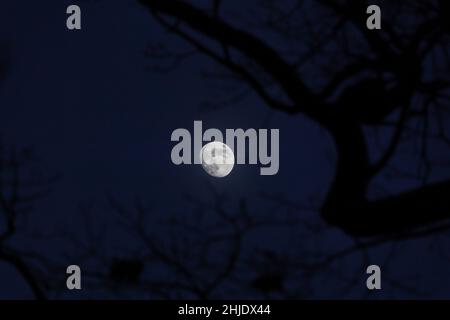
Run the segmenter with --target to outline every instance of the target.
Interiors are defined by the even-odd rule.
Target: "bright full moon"
[[[215,141],[207,144],[202,148],[200,154],[200,158],[202,166],[207,173],[212,176],[217,177],[224,177],[228,175],[232,170],[234,165],[234,155],[232,150],[225,144],[221,142]]]

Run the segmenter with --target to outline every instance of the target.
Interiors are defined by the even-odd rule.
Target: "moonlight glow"
[[[212,176],[217,177],[224,177],[228,175],[232,170],[234,166],[234,155],[232,150],[225,144],[221,142],[215,141],[207,144],[202,148],[200,154],[200,158],[202,166],[207,173]]]

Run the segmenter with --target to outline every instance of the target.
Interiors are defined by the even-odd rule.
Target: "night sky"
[[[282,198],[285,203],[312,203],[320,206],[334,173],[334,151],[329,137],[323,129],[301,115],[292,116],[270,109],[253,94],[231,105],[220,108],[205,108],[205,102],[226,98],[228,94],[223,83],[205,78],[204,72],[215,67],[210,60],[201,56],[191,58],[170,72],[162,74],[150,70],[154,62],[144,54],[151,43],[167,43],[173,49],[187,48],[182,40],[165,32],[143,7],[134,1],[79,1],[82,11],[82,31],[66,30],[66,9],[73,1],[3,1],[0,7],[0,46],[8,49],[9,71],[0,85],[0,135],[5,144],[33,148],[41,166],[48,174],[59,176],[50,193],[35,203],[30,219],[35,232],[59,232],[83,233],[86,227],[80,217],[80,208],[87,203],[94,203],[93,220],[113,223],[112,213],[105,206],[105,199],[112,196],[122,203],[127,203],[138,197],[153,211],[163,216],[176,214],[179,219],[190,219],[190,197],[212,204],[216,193],[226,195],[226,206],[237,207],[241,199],[247,199],[249,207],[256,211],[270,211],[274,204],[267,200],[267,195]],[[170,153],[174,143],[169,140],[172,130],[185,127],[192,132],[194,120],[203,120],[203,128],[280,128],[280,170],[276,176],[259,176],[259,165],[237,165],[227,178],[219,179],[208,176],[201,166],[175,166],[170,160]],[[367,263],[383,265],[389,261],[389,278],[381,291],[367,293],[365,286],[366,274],[360,270],[360,283],[344,294],[338,294],[334,289],[342,284],[336,280],[328,280],[326,274],[313,284],[311,297],[328,298],[416,298],[416,291],[425,293],[422,297],[448,298],[450,294],[449,262],[430,248],[435,243],[445,251],[449,241],[443,236],[379,246],[371,250]],[[326,247],[330,250],[351,244],[353,240],[335,228],[326,233],[310,238],[300,238],[294,241],[281,231],[273,230],[253,235],[253,240],[278,252],[296,252],[296,246],[307,246],[309,250]],[[0,261],[0,298],[30,298],[31,294],[25,283],[12,267]],[[71,250],[63,244],[50,241],[26,241],[19,236],[15,243],[46,254],[56,260]],[[132,252],[138,245],[131,239],[125,241],[118,235],[111,238],[109,250],[114,253],[117,243]],[[80,292],[62,293],[59,297],[105,297],[87,286]],[[362,262],[359,257],[346,259],[337,269],[350,272]],[[306,221],[317,221],[316,213],[301,212]],[[137,292],[118,297],[147,298]],[[261,297],[250,292],[240,292],[242,297]],[[404,184],[394,182],[389,188],[404,188]],[[301,262],[304,250],[298,249]],[[437,179],[445,173],[437,171]],[[223,297],[230,293],[224,289]],[[201,5],[205,1],[193,1]]]

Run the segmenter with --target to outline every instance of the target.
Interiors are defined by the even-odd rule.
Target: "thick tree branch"
[[[176,18],[181,22],[187,25],[190,29],[222,44],[238,51],[259,65],[281,87],[292,102],[301,112],[319,122],[325,122],[325,118],[328,114],[327,108],[324,108],[322,99],[311,91],[300,78],[295,69],[288,63],[272,48],[260,39],[244,31],[237,29],[226,23],[183,1],[177,0],[140,0],[140,3],[146,7],[153,13],[157,12],[162,14],[166,14]]]
[[[339,220],[338,225],[344,230],[350,234],[357,236],[391,235],[395,234],[399,234],[435,223],[446,221],[450,220],[450,203],[449,199],[450,189],[450,180],[430,184],[421,188],[399,194],[379,200],[367,203],[360,207],[341,216],[349,218]]]
[[[171,24],[157,14],[154,14],[155,18],[170,32],[174,32],[189,43],[199,51],[208,56],[234,73],[247,83],[260,97],[269,106],[287,113],[297,113],[300,111],[293,106],[282,102],[270,96],[270,94],[266,91],[264,87],[251,73],[242,66],[232,61],[226,50],[224,56],[222,56],[206,46],[192,36],[182,30],[181,29],[178,24]]]
[[[17,255],[5,252],[0,250],[0,260],[4,261],[12,265],[20,274],[29,286],[33,293],[35,298],[39,300],[44,300],[46,298],[45,294],[40,285],[37,281],[35,275],[33,275],[26,263]]]
[[[243,79],[269,106],[290,113],[300,112],[312,119],[328,130],[335,143],[337,157],[335,177],[328,192],[321,214],[328,223],[338,227],[350,234],[360,236],[385,235],[417,228],[427,224],[440,222],[450,217],[450,202],[444,200],[450,191],[450,183],[433,184],[426,187],[373,202],[367,200],[367,189],[372,178],[388,163],[400,142],[408,110],[404,108],[391,142],[384,154],[375,165],[370,165],[366,139],[361,124],[379,125],[394,110],[409,104],[412,96],[420,87],[422,55],[416,50],[425,39],[429,45],[424,49],[427,53],[437,40],[432,21],[420,27],[417,36],[408,43],[400,41],[393,29],[388,30],[389,35],[370,32],[365,28],[365,2],[354,6],[347,2],[320,0],[320,3],[359,28],[374,58],[351,64],[339,73],[324,88],[325,97],[316,94],[306,86],[297,72],[278,52],[262,40],[246,31],[238,29],[220,19],[217,15],[211,15],[182,0],[139,0],[166,28],[176,33],[193,46]],[[264,88],[256,75],[231,59],[230,50],[239,53],[259,66],[284,92],[291,103],[284,104],[272,98]],[[394,76],[394,87],[386,87],[383,78],[365,79],[357,85],[351,85],[341,94],[332,106],[324,100],[332,95],[343,80],[366,71],[373,71],[380,74],[387,73]],[[226,52],[218,53],[194,36],[196,33],[215,42]],[[369,91],[375,79],[380,83],[375,94],[369,95],[361,88],[366,80]],[[169,24],[160,15],[167,15],[176,19],[176,25]],[[384,40],[384,36],[397,39],[393,42]],[[361,105],[366,106],[364,110],[360,109]]]

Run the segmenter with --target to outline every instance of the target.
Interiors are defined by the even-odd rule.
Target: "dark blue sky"
[[[146,67],[154,63],[144,56],[148,43],[164,41],[176,48],[183,48],[181,41],[174,36],[167,35],[145,10],[133,1],[86,1],[78,3],[82,9],[82,31],[67,31],[65,9],[72,1],[15,1],[3,1],[0,11],[0,43],[11,49],[11,71],[0,87],[0,134],[7,143],[33,146],[40,157],[48,172],[62,175],[52,193],[36,205],[36,212],[39,216],[37,225],[42,227],[77,221],[79,204],[90,199],[101,199],[108,191],[125,200],[135,193],[159,210],[183,212],[186,192],[206,201],[212,200],[211,185],[219,191],[227,193],[233,201],[241,197],[255,198],[262,191],[278,194],[299,202],[313,197],[321,200],[333,172],[333,150],[327,135],[314,124],[300,116],[293,117],[269,110],[263,103],[253,96],[224,109],[204,112],[200,107],[202,101],[225,96],[201,75],[201,71],[211,65],[205,58],[193,58],[168,74],[162,75],[149,72]],[[171,132],[180,126],[192,130],[194,120],[203,120],[203,128],[280,128],[280,170],[276,176],[259,176],[259,166],[237,166],[227,179],[218,180],[208,176],[200,166],[174,166],[169,159],[173,144],[170,140]],[[0,296],[20,296],[24,291],[19,280],[11,276],[15,271],[0,267]],[[421,268],[414,255],[396,264],[399,274],[414,261],[417,273],[441,272],[431,259],[417,259],[426,264]],[[409,244],[408,248],[413,251],[424,246],[422,242]],[[449,295],[450,287],[441,284],[441,295]],[[341,241],[344,237],[337,231],[335,241]],[[73,223],[73,230],[84,226]],[[5,290],[5,278],[10,282]],[[255,200],[263,208],[265,203]],[[380,257],[386,255],[381,249]],[[263,239],[269,243],[273,239]]]
[[[148,43],[167,39],[166,35],[141,7],[131,1],[119,1],[106,5],[95,2],[82,3],[83,17],[82,31],[70,32],[65,27],[65,3],[30,4],[24,13],[20,4],[10,4],[3,13],[9,12],[2,21],[3,30],[12,30],[4,39],[12,45],[13,54],[12,69],[7,81],[2,87],[3,108],[9,115],[1,118],[4,134],[13,140],[39,145],[39,153],[53,170],[63,173],[68,186],[81,193],[95,193],[107,188],[124,190],[137,189],[158,189],[169,193],[171,197],[182,190],[192,190],[193,183],[199,189],[207,178],[200,168],[174,167],[169,160],[171,146],[170,135],[173,130],[180,127],[193,128],[193,120],[203,120],[205,128],[259,128],[269,116],[273,128],[283,127],[281,141],[295,134],[297,143],[290,138],[288,143],[282,143],[281,157],[283,162],[278,176],[259,178],[257,165],[234,174],[242,191],[255,189],[263,183],[280,186],[281,190],[295,192],[292,187],[286,188],[294,170],[298,179],[319,186],[326,175],[311,174],[311,167],[317,164],[315,154],[321,154],[328,144],[305,144],[314,136],[318,142],[320,131],[308,130],[314,127],[299,117],[293,121],[287,116],[270,111],[256,99],[250,98],[237,105],[221,111],[200,111],[200,104],[205,100],[219,94],[198,75],[209,64],[203,59],[194,59],[167,75],[158,75],[145,70],[151,63],[144,55]],[[169,39],[177,49],[181,42],[172,35]],[[323,168],[330,173],[332,168],[324,161]]]

